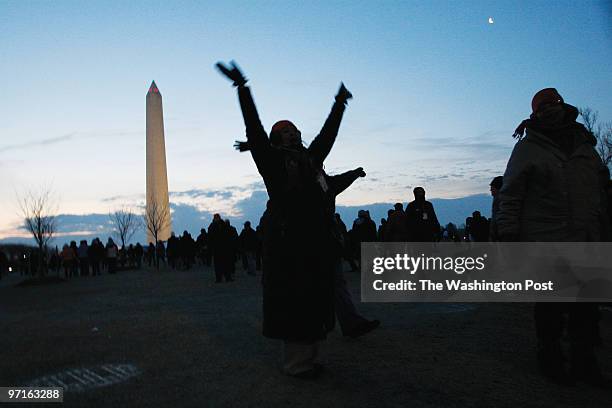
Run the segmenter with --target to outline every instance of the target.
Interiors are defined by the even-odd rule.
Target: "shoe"
[[[316,379],[321,376],[321,375],[325,370],[324,366],[318,363],[315,363],[313,368],[299,373],[290,375],[291,376],[299,379],[310,380]]]
[[[344,334],[344,335],[352,338],[356,338],[364,335],[374,330],[380,326],[380,320],[373,320],[371,321],[366,321],[354,329]]]

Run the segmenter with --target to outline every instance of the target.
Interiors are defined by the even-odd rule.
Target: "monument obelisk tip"
[[[149,89],[148,93],[160,93],[158,88],[157,87],[154,80],[152,82]]]

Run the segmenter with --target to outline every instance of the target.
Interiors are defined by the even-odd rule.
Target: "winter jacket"
[[[385,233],[385,239],[391,242],[403,242],[408,241],[409,237],[408,224],[408,219],[405,212],[402,210],[394,210],[388,217]]]
[[[407,216],[409,240],[413,242],[432,242],[436,240],[440,232],[440,226],[433,205],[428,201],[419,201],[415,200],[407,204],[405,212]]]
[[[510,158],[504,176],[504,183],[499,193],[499,208],[496,221],[500,241],[588,242],[599,241],[604,231],[600,221],[604,218],[604,181],[605,168],[594,147],[597,141],[582,125],[576,122],[577,110],[567,104],[568,116],[562,123],[544,124],[533,121],[527,125],[527,135],[516,144]]]

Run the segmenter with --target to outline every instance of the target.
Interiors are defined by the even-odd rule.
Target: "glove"
[[[248,142],[244,141],[240,141],[236,140],[234,144],[234,148],[240,152],[245,152],[250,150],[250,147]]]
[[[216,68],[225,76],[229,79],[233,81],[233,86],[238,86],[238,87],[246,85],[247,80],[242,73],[234,61],[231,61],[229,67],[220,62],[216,63]]]
[[[365,177],[366,175],[366,174],[362,167],[360,167],[354,170],[356,173],[358,177]]]
[[[346,104],[349,99],[352,99],[352,94],[348,90],[342,82],[340,86],[340,87],[336,96],[335,95],[335,100],[340,103]]]

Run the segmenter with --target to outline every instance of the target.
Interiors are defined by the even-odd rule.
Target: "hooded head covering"
[[[564,101],[562,97],[555,88],[545,88],[535,93],[537,94],[533,96],[531,104],[532,108],[532,113],[529,119],[522,121],[516,129],[513,135],[513,137],[519,140],[524,136],[527,127],[534,118],[537,118],[536,115],[540,109],[547,105],[556,104],[564,104]]]
[[[497,176],[491,181],[490,186],[500,190],[503,184],[503,176]]]
[[[531,106],[532,104],[532,112],[536,114],[540,107],[547,104],[556,103],[562,103],[563,99],[555,88],[546,88],[539,91],[533,96]]]
[[[286,128],[290,128],[294,130],[297,130],[297,128],[291,121],[287,120],[281,120],[279,121],[278,121],[272,126],[271,133],[279,132],[282,130]]]
[[[290,129],[299,132],[297,128],[291,121],[287,120],[280,120],[273,125],[270,132],[270,141],[272,145],[281,145],[281,140],[280,136],[283,129]]]

